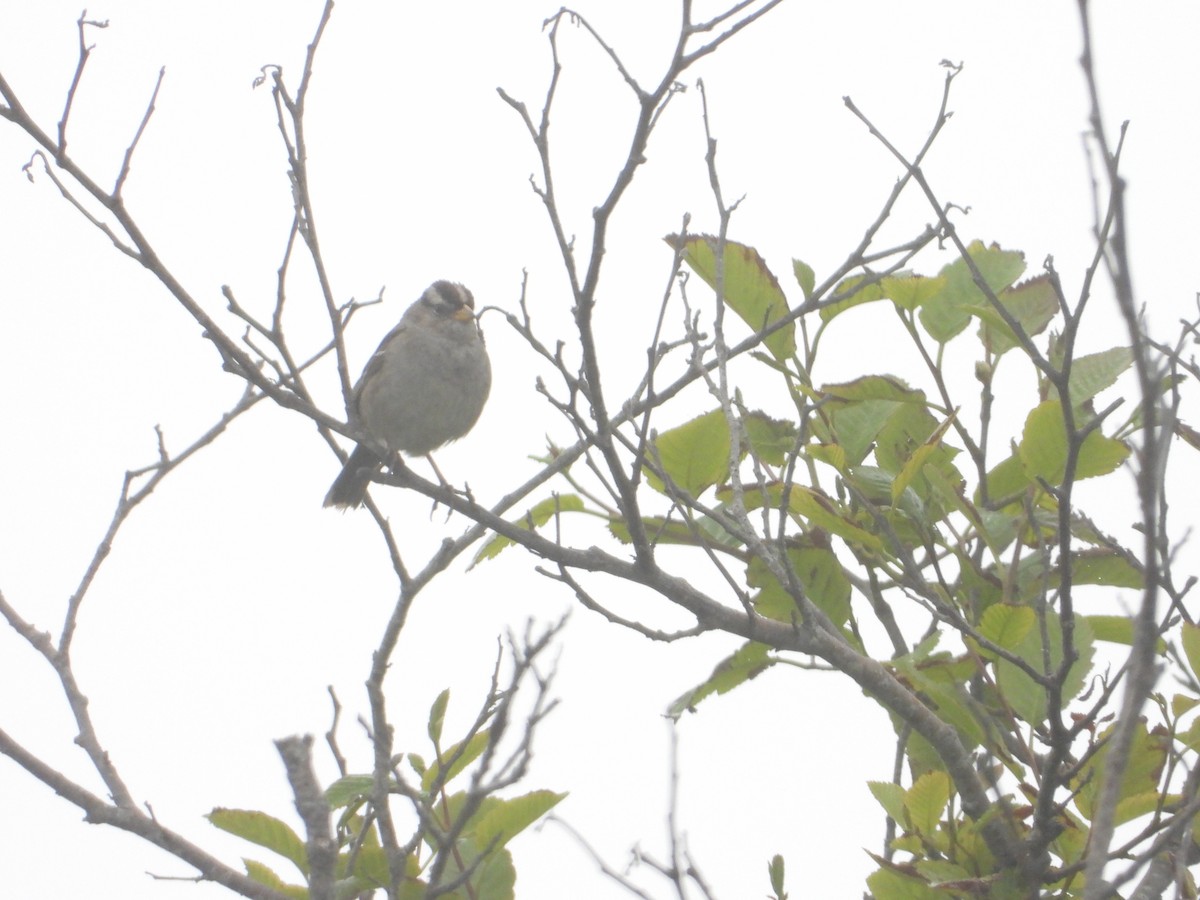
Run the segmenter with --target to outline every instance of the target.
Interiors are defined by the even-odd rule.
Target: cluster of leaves
[[[444,690],[432,705],[427,730],[435,754],[432,763],[412,752],[395,761],[387,792],[408,798],[419,822],[405,846],[404,880],[394,896],[409,900],[433,895],[460,900],[513,900],[516,874],[507,843],[553,808],[566,795],[538,789],[512,798],[502,798],[471,785],[450,793],[449,784],[470,775],[472,765],[488,750],[495,736],[492,727],[475,728],[460,741],[446,747],[442,745],[442,732],[450,693]],[[336,895],[349,898],[392,888],[389,862],[378,832],[378,821],[372,807],[375,785],[371,774],[346,774],[325,790],[325,801],[337,815]],[[282,820],[261,811],[219,808],[207,816],[214,826],[272,851],[292,863],[308,881],[313,870],[304,839]],[[245,871],[255,881],[296,900],[306,900],[310,894],[307,885],[290,884],[267,864],[244,858]],[[407,763],[412,779],[401,774],[400,762]]]
[[[667,513],[638,523],[656,543],[701,547],[739,591],[749,616],[828,629],[865,658],[886,659],[886,669],[980,756],[994,802],[991,814],[1048,861],[1034,878],[1071,897],[1081,883],[1082,861],[1106,748],[1104,726],[1119,677],[1093,671],[1099,643],[1132,644],[1135,628],[1130,616],[1079,614],[1074,593],[1082,584],[1140,590],[1146,581],[1140,558],[1078,508],[1072,494],[1077,481],[1113,475],[1131,454],[1128,438],[1142,426],[1140,407],[1118,420],[1119,401],[1097,410],[1097,398],[1131,366],[1134,353],[1125,345],[1076,356],[1074,317],[1053,270],[1024,281],[1023,254],[977,242],[933,276],[903,271],[855,274],[818,297],[812,270],[802,262],[792,264],[806,306],[791,310],[777,279],[754,248],[708,235],[669,236],[680,256],[760,338],[752,358],[784,380],[795,416],[767,415],[710,382],[716,408],[654,435],[645,458],[646,482],[670,501]],[[954,805],[955,785],[939,752],[890,709],[913,784],[875,785],[876,797],[903,832],[887,849],[870,884],[877,898],[1003,894],[1004,874],[983,834],[989,822],[968,817]],[[888,304],[927,368],[933,395],[888,372],[867,372],[849,382],[818,384],[812,377],[822,334],[843,312],[872,303]],[[1165,724],[1139,731],[1121,794],[1120,821],[1151,815],[1144,835],[1159,833],[1170,818],[1167,785],[1190,738],[1176,735],[1177,716],[1196,702],[1193,693],[1160,703]],[[1037,394],[999,461],[989,455],[994,379],[1001,361],[1012,354],[1035,366]],[[674,717],[786,660],[777,647],[752,639],[718,665],[710,677],[670,705]],[[629,541],[630,521],[573,490],[533,506],[520,524],[535,529],[575,512],[606,516],[614,537]],[[944,348],[974,323],[978,342],[971,379],[951,374]],[[955,394],[974,383],[980,392],[978,426],[968,427]],[[891,646],[883,653],[862,626],[864,613],[876,619]],[[498,537],[480,550],[479,559],[492,557],[510,543]],[[1046,333],[1059,315],[1067,317],[1061,333]]]

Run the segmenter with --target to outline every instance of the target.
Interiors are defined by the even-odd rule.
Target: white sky
[[[328,683],[347,706],[340,746],[360,772],[370,761],[357,725],[371,653],[396,592],[369,517],[320,509],[337,464],[308,424],[265,405],[163,486],[130,520],[84,608],[74,659],[102,738],[133,790],[163,821],[229,861],[267,855],[219,833],[200,817],[215,805],[255,808],[295,819],[272,738],[329,727]],[[758,247],[795,300],[790,257],[804,258],[821,278],[859,241],[899,170],[841,103],[847,93],[903,149],[913,151],[934,119],[947,59],[966,62],[950,103],[955,114],[926,168],[941,198],[972,207],[961,233],[1025,251],[1033,273],[1051,252],[1070,294],[1091,254],[1089,185],[1079,138],[1086,125],[1075,3],[810,3],[790,0],[693,71],[706,81],[725,195],[744,198],[731,235]],[[342,0],[322,44],[307,119],[312,179],[325,255],[339,299],[372,297],[386,285],[384,307],[359,316],[350,341],[354,372],[403,308],[436,277],[466,282],[481,303],[515,309],[522,269],[530,270],[531,308],[545,338],[569,337],[569,302],[548,226],[527,181],[536,164],[523,126],[495,92],[497,85],[539,110],[549,69],[541,21],[557,7],[532,1],[412,4]],[[24,179],[32,142],[0,121],[0,408],[8,429],[0,475],[0,588],[26,617],[57,633],[65,604],[110,517],[124,471],[153,461],[155,422],[178,449],[240,393],[193,324],[160,287],[69,208],[44,176]],[[200,6],[145,0],[111,0],[88,11],[107,20],[76,100],[69,136],[74,158],[109,185],[163,64],[168,75],[126,189],[128,206],[183,283],[214,311],[226,283],[249,308],[268,311],[292,205],[268,90],[249,88],[263,64],[279,63],[293,88],[323,3],[213,0]],[[890,777],[892,748],[884,715],[841,678],[778,668],[682,722],[682,822],[695,858],[722,898],[765,895],[767,859],[785,854],[793,896],[858,896],[884,826],[863,782]],[[668,736],[661,712],[735,644],[715,638],[657,646],[577,608],[560,649],[557,711],[544,727],[527,787],[571,792],[558,811],[619,866],[634,845],[663,858]],[[1109,124],[1132,120],[1126,155],[1134,273],[1140,298],[1164,338],[1194,307],[1200,176],[1196,162],[1199,7],[1184,2],[1129,4],[1097,3],[1098,59]],[[558,618],[573,602],[517,551],[462,576],[459,567],[419,598],[390,676],[397,747],[427,754],[423,722],[441,688],[454,688],[448,736],[473,716],[504,629]],[[671,260],[661,240],[690,211],[694,231],[714,228],[696,90],[674,100],[614,229],[599,312],[604,358],[615,363],[612,396],[644,357],[624,337],[660,296]],[[219,888],[154,882],[146,874],[189,875],[189,868],[132,838],[94,826],[7,760],[0,760],[0,837],[6,893],[142,898],[223,896]],[[581,241],[622,155],[633,112],[627,89],[582,32],[566,28],[561,45],[565,71],[555,119],[558,194]],[[496,376],[492,401],[473,435],[437,455],[443,472],[489,499],[525,477],[547,434],[570,439],[532,388],[537,369],[497,316],[483,319]],[[46,129],[55,127],[74,67],[79,4],[53,0],[0,7],[0,69]],[[14,636],[0,630],[0,727],[96,790],[47,667]],[[556,827],[514,841],[520,897],[623,897]],[[578,7],[644,80],[656,80],[672,44],[677,3],[582,0]],[[905,367],[870,316],[850,318],[819,382]],[[456,529],[414,497],[379,492],[416,562]],[[318,345],[323,315],[303,266],[291,281],[294,339]],[[903,240],[933,216],[910,201],[886,233]],[[604,598],[656,621],[680,621],[651,597]],[[1124,340],[1106,307],[1084,343],[1097,350]],[[337,409],[335,379],[324,378],[324,400]],[[933,272],[950,257],[929,254],[919,268]]]

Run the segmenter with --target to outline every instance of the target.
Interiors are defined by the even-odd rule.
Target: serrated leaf
[[[880,283],[881,293],[900,308],[910,311],[917,309],[936,296],[944,289],[947,279],[943,276],[924,276],[912,274],[902,275],[897,274],[885,277]]]
[[[834,287],[831,297],[843,297],[838,301],[822,307],[819,314],[822,322],[828,322],[843,312],[854,307],[883,299],[878,276],[871,274],[863,274],[846,277]]]
[[[907,814],[907,826],[913,831],[927,838],[935,832],[951,795],[951,783],[948,774],[943,771],[931,771],[922,775],[905,794],[905,810]]]
[[[1168,745],[1165,735],[1150,732],[1144,721],[1138,721],[1133,727],[1133,736],[1126,766],[1121,777],[1115,821],[1118,825],[1147,811],[1142,801],[1146,795],[1157,795],[1157,784],[1167,757]],[[1076,797],[1076,806],[1085,819],[1091,820],[1094,814],[1096,801],[1101,796],[1106,775],[1109,747],[1107,743],[1102,743],[1100,749],[1085,765],[1079,776],[1080,789]],[[1100,737],[1108,737],[1112,730],[1111,726]],[[1121,803],[1129,800],[1134,801],[1122,808]]]
[[[789,493],[789,511],[808,522],[812,526],[838,536],[851,543],[877,551],[882,550],[883,542],[878,536],[862,528],[844,514],[831,499],[816,489],[794,485]]]
[[[837,556],[829,546],[812,539],[803,539],[787,550],[787,560],[808,599],[836,625],[841,625],[849,619],[850,611],[851,585]],[[751,558],[747,571],[747,585],[760,590],[752,599],[755,610],[765,617],[785,622],[793,621],[798,613],[795,601],[759,558]]]
[[[307,877],[309,870],[305,844],[291,828],[280,820],[261,811],[220,808],[215,808],[206,817],[214,826],[250,842],[268,849],[289,860]]]
[[[348,775],[337,780],[325,789],[325,799],[332,809],[338,809],[350,806],[361,798],[369,797],[374,785],[373,776],[369,775]]]
[[[942,446],[942,438],[954,420],[956,414],[952,412],[921,445],[914,450],[898,472],[891,488],[891,501],[894,505],[914,479]]]
[[[566,797],[566,793],[556,793],[546,790],[537,790],[512,799],[492,798],[498,801],[474,820],[469,830],[479,847],[491,847],[496,840],[495,847],[502,847],[510,840],[535,822]]]
[[[1138,566],[1122,553],[1106,548],[1090,548],[1072,553],[1072,579],[1077,584],[1091,584],[1139,589],[1144,586],[1144,578]]]
[[[440,760],[435,760],[422,777],[422,790],[428,793],[439,780],[442,785],[448,784],[486,749],[491,735],[490,729],[483,729],[465,742],[461,741],[442,751]],[[450,763],[442,777],[444,763]]]
[[[1061,402],[1057,400],[1047,400],[1035,407],[1027,417],[1018,453],[1029,478],[1041,478],[1054,487],[1061,484],[1065,475],[1068,450],[1066,429]],[[1129,448],[1123,442],[1110,438],[1095,430],[1088,434],[1079,449],[1074,477],[1081,479],[1107,474],[1120,466],[1129,455]]]
[[[989,304],[987,297],[974,282],[972,273],[966,262],[960,257],[944,267],[939,274],[946,279],[944,288],[922,305],[919,315],[920,320],[927,333],[937,342],[946,343],[966,328],[970,321],[972,308]],[[996,244],[985,247],[981,241],[974,241],[967,249],[967,254],[981,274],[985,283],[994,293],[1012,285],[1025,269],[1023,253],[1001,250]]]
[[[249,859],[244,858],[243,863],[247,876],[256,882],[297,900],[308,900],[309,894],[308,889],[303,886],[287,884],[279,875],[262,863]]]
[[[1069,389],[1072,405],[1078,407],[1115,383],[1118,377],[1133,363],[1133,352],[1127,347],[1115,347],[1108,350],[1079,357],[1073,361],[1069,379]]]
[[[905,806],[906,792],[902,785],[891,782],[868,781],[867,785],[871,793],[890,817],[903,827],[905,823]]]
[[[728,422],[722,410],[717,409],[658,435],[654,441],[652,458],[678,487],[694,497],[700,495],[705,490],[725,480],[730,464],[731,441]],[[665,493],[663,481],[649,473],[648,481],[655,489]]]
[[[582,512],[585,508],[582,498],[574,494],[556,494],[537,503],[520,518],[513,522],[516,526],[529,530],[536,530],[564,512]],[[482,561],[493,559],[505,549],[516,543],[510,538],[497,534],[483,544],[472,560],[471,568]]]
[[[1013,650],[1019,646],[1036,625],[1036,614],[1032,608],[1001,603],[997,603],[985,609],[978,629],[980,634],[998,646],[1008,650]],[[980,652],[989,653],[985,648]]]
[[[1041,723],[1046,714],[1047,695],[1045,689],[1014,665],[1003,659],[995,661],[997,684],[1010,708],[1026,722],[1035,725]],[[1062,701],[1069,702],[1082,690],[1095,652],[1093,635],[1086,619],[1076,618],[1073,640],[1078,657],[1068,673],[1062,688]],[[1042,636],[1044,629],[1040,626],[1031,629],[1012,651],[1037,672],[1046,672]],[[1063,659],[1063,638],[1060,618],[1053,610],[1046,610],[1043,614],[1045,621],[1044,630],[1048,639],[1049,673],[1055,672]]]
[[[724,300],[753,331],[760,331],[788,315],[788,304],[778,281],[756,250],[738,242],[725,240],[723,254]],[[665,240],[675,250],[683,249],[683,260],[713,289],[717,289],[717,251],[720,239],[711,235],[688,235],[684,241],[677,235],[670,235]],[[790,322],[764,339],[764,344],[775,360],[783,362],[795,355],[795,322]]]
[[[752,679],[775,663],[769,656],[770,648],[764,644],[749,642],[734,653],[720,662],[706,680],[679,697],[668,706],[667,715],[676,720],[686,711],[692,711],[704,699],[715,694],[723,694]]]
[[[1059,302],[1049,275],[1041,275],[997,293],[997,298],[1004,308],[1021,327],[1027,337],[1032,337],[1042,332],[1059,311]],[[999,356],[1020,344],[1015,332],[991,303],[985,303],[970,310],[981,319],[979,337],[986,349]]]
[[[756,457],[770,465],[783,466],[796,448],[797,432],[796,424],[792,421],[775,419],[761,412],[754,411],[744,416],[741,421],[752,451]]]

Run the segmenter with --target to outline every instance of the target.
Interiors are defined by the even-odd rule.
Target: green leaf
[[[1112,385],[1123,372],[1132,364],[1133,354],[1129,347],[1115,347],[1108,350],[1076,358],[1072,363],[1069,380],[1069,390],[1073,406],[1078,407]]]
[[[878,301],[884,299],[877,275],[870,274],[848,276],[836,285],[831,296],[844,298],[834,303],[822,307],[819,314],[822,322],[828,322],[844,311],[866,303]]]
[[[450,694],[449,689],[445,689],[437,697],[431,707],[427,728],[428,734],[432,742],[436,745],[440,743],[444,720]]]
[[[1200,678],[1200,626],[1184,623],[1182,627],[1181,638],[1182,646],[1193,676]]]
[[[728,422],[722,410],[717,409],[658,435],[653,443],[654,451],[650,458],[661,465],[664,472],[678,487],[694,497],[700,495],[704,490],[725,480],[730,464],[731,441]],[[657,491],[666,492],[663,482],[653,474],[647,474],[648,481]]]
[[[661,517],[650,517],[642,519],[642,525],[652,543],[657,545],[666,544],[698,545],[705,535],[698,535],[684,522],[674,519],[665,519]],[[608,524],[609,531],[620,541],[625,544],[630,544],[632,540],[628,525],[623,519],[609,519]],[[726,533],[725,540],[718,541],[725,544],[729,537]]]
[[[1090,548],[1073,553],[1071,558],[1073,582],[1077,584],[1091,584],[1139,589],[1144,586],[1144,579],[1139,567],[1125,555],[1117,551],[1106,548]]]
[[[291,861],[306,877],[309,870],[304,842],[290,827],[278,819],[261,811],[215,808],[206,817],[214,826],[270,850]]]
[[[896,476],[891,488],[891,500],[894,505],[900,497],[938,450],[942,448],[942,439],[946,431],[952,423],[955,417],[953,413],[939,425],[931,435],[918,447],[913,451]]]
[[[787,559],[806,596],[837,625],[845,624],[850,614],[851,585],[839,560],[826,541],[814,538],[801,539],[787,551]],[[752,600],[755,610],[761,615],[778,621],[791,622],[798,616],[798,610],[794,599],[772,574],[760,558],[753,557],[747,569],[747,584],[760,590]]]
[[[1068,451],[1066,428],[1061,401],[1048,399],[1033,409],[1027,417],[1018,453],[1028,476],[1043,479],[1053,487],[1061,484],[1065,474]],[[1110,438],[1095,430],[1088,434],[1079,449],[1074,477],[1081,479],[1107,474],[1120,466],[1129,455],[1129,447],[1123,442]]]
[[[778,281],[755,249],[736,242],[725,240],[723,256],[724,300],[755,332],[760,331],[788,315],[788,305]],[[675,250],[683,249],[683,260],[712,288],[717,290],[717,249],[720,239],[711,235],[689,235],[682,242],[679,235],[670,235],[665,240]],[[765,338],[764,343],[771,354],[778,362],[790,359],[796,352],[794,321]]]
[[[985,609],[978,628],[980,635],[1006,650],[1016,650],[1036,625],[1036,615],[1033,608],[997,603]],[[985,655],[991,656],[985,647],[980,650]]]
[[[1031,487],[1032,483],[1019,455],[1014,454],[1004,460],[987,473],[986,481],[988,501],[992,507],[1000,507],[1011,502]],[[983,503],[982,493],[977,489],[975,496],[976,503]]]
[[[942,276],[924,276],[912,274],[886,276],[880,283],[881,292],[897,306],[909,311],[919,308],[939,294],[946,286],[946,278]]]
[[[815,286],[815,274],[813,270],[810,266],[798,259],[793,259],[793,273],[797,282],[801,288],[806,300],[811,299],[812,294]]]
[[[934,834],[951,796],[951,783],[948,774],[943,771],[932,771],[924,773],[907,792],[905,797],[906,825],[913,831],[927,838]]]
[[[530,826],[566,797],[566,793],[556,793],[546,790],[537,790],[512,799],[489,798],[496,801],[481,815],[474,820],[470,828],[470,833],[474,838],[477,846],[488,847],[496,841],[495,847],[502,847],[515,836]]]
[[[1116,615],[1090,615],[1084,616],[1096,639],[1112,643],[1132,646],[1134,638],[1134,620],[1128,616]],[[1166,651],[1166,643],[1160,638],[1157,642],[1157,652],[1162,653]]]
[[[785,864],[784,859],[781,854],[776,854],[771,860],[768,867],[769,880],[775,896],[774,900],[787,900],[787,894],[785,890]]]
[[[264,864],[248,859],[243,859],[243,864],[249,878],[258,883],[271,888],[295,900],[308,900],[309,893],[306,887],[288,884],[276,873]]]
[[[693,711],[699,702],[713,694],[723,694],[752,679],[775,663],[769,656],[770,647],[750,641],[730,656],[720,662],[707,679],[672,702],[668,708],[667,715],[676,720],[686,711]]]
[[[332,810],[351,806],[362,798],[368,798],[374,786],[373,775],[348,775],[337,780],[326,789],[324,795]]]
[[[810,525],[840,537],[850,543],[878,551],[883,549],[883,541],[876,535],[863,529],[841,511],[834,501],[816,489],[793,485],[789,494],[789,510],[797,516],[806,520]]]
[[[1127,764],[1122,774],[1118,796],[1119,804],[1116,810],[1115,824],[1119,825],[1154,809],[1154,802],[1147,809],[1143,800],[1148,796],[1158,796],[1156,789],[1169,749],[1165,734],[1149,732],[1144,721],[1138,721],[1134,726],[1132,743],[1129,751]],[[1076,806],[1085,819],[1091,820],[1094,814],[1096,802],[1100,798],[1106,776],[1109,747],[1104,741],[1095,755],[1089,760],[1080,773],[1080,789],[1076,797]],[[1100,736],[1105,739],[1113,732],[1111,727]]]
[[[883,866],[868,876],[867,883],[872,900],[947,900],[947,895],[930,886],[926,880],[909,867],[904,867],[876,858]]]
[[[1010,708],[1027,723],[1038,725],[1046,717],[1047,691],[1014,665],[1003,659],[995,661],[997,684]],[[1047,610],[1043,613],[1045,620],[1044,630],[1048,638],[1049,671],[1045,667],[1046,655],[1043,650],[1042,627],[1031,628],[1021,641],[1010,649],[1038,673],[1054,674],[1063,659],[1063,636],[1060,618],[1053,610]],[[1090,670],[1094,651],[1094,637],[1087,619],[1076,618],[1073,640],[1078,657],[1069,671],[1062,687],[1062,701],[1067,703],[1080,693]]]
[[[970,321],[972,309],[989,304],[987,297],[974,282],[972,273],[966,262],[961,257],[946,265],[939,274],[946,279],[943,289],[923,304],[919,314],[921,323],[929,335],[938,343],[946,343],[966,328]],[[1001,250],[996,244],[985,247],[981,241],[975,241],[967,249],[968,255],[982,275],[984,282],[994,293],[1012,285],[1025,269],[1023,253]]]
[[[1042,332],[1059,311],[1058,299],[1050,275],[1041,275],[998,293],[997,299],[1021,327],[1027,337],[1032,337]],[[986,349],[998,356],[1020,345],[1017,335],[993,305],[986,303],[971,310],[981,321],[979,336]]]
[[[781,466],[785,464],[791,454],[795,452],[797,440],[797,429],[794,421],[774,419],[761,412],[756,411],[745,415],[741,421],[752,451],[757,458],[770,465]]]
[[[887,814],[895,821],[903,827],[905,823],[905,806],[906,792],[902,785],[891,782],[868,781],[868,788]]]
[[[573,494],[556,494],[539,502],[513,523],[518,526],[527,530],[535,530],[543,526],[563,512],[581,512],[585,508],[582,498]],[[516,543],[510,538],[497,534],[483,544],[472,561],[471,568],[482,561],[493,559],[505,549]]]
[[[490,740],[490,729],[483,729],[465,742],[459,742],[442,751],[440,759],[435,761],[422,777],[422,790],[428,794],[439,781],[443,786],[451,781],[483,752]],[[443,765],[448,761],[449,765],[442,777]]]

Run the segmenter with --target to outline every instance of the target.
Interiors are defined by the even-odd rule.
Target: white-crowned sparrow
[[[474,315],[474,298],[468,289],[457,283],[437,280],[405,312],[397,326],[383,339],[354,388],[349,409],[349,423],[370,438],[375,446],[358,443],[325,498],[324,505],[345,508],[362,505],[371,477],[384,462],[379,450],[421,456],[466,434],[477,421],[488,395],[491,382],[490,366],[481,331]]]

